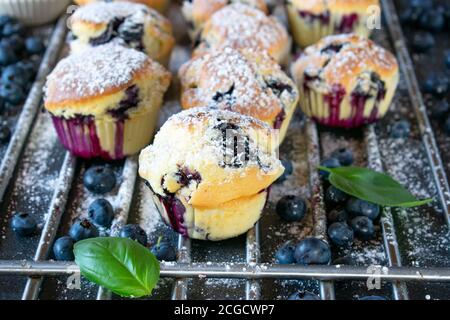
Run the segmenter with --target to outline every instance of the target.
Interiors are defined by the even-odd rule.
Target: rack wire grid
[[[350,132],[338,132],[318,127],[298,111],[289,130],[287,138],[280,151],[282,157],[293,159],[295,174],[282,184],[274,186],[261,221],[243,237],[216,243],[193,241],[177,235],[155,218],[155,209],[144,183],[137,176],[137,156],[110,164],[120,178],[120,186],[108,198],[114,205],[117,213],[113,225],[106,235],[115,235],[125,223],[139,223],[148,231],[152,242],[161,235],[178,244],[178,262],[160,264],[163,279],[149,299],[281,299],[298,290],[308,290],[319,294],[323,300],[351,299],[368,294],[380,294],[396,300],[417,299],[450,299],[449,216],[450,195],[447,177],[448,170],[440,156],[448,163],[450,155],[449,143],[429,119],[415,71],[424,67],[418,60],[413,63],[397,14],[402,7],[391,0],[382,0],[383,26],[374,35],[375,40],[396,54],[401,68],[401,81],[394,103],[386,118],[376,125]],[[121,299],[107,290],[82,280],[80,290],[67,288],[67,278],[80,273],[76,264],[53,262],[51,250],[54,239],[67,231],[73,219],[83,214],[91,199],[82,187],[82,174],[92,162],[74,158],[59,145],[47,114],[40,112],[45,79],[55,64],[64,54],[67,16],[63,16],[55,25],[36,80],[17,120],[14,133],[7,148],[1,149],[0,184],[1,213],[0,226],[0,299]],[[412,209],[383,209],[377,239],[368,243],[358,243],[349,251],[333,249],[333,264],[328,266],[277,265],[273,263],[273,253],[285,240],[298,240],[311,235],[327,240],[326,210],[323,199],[323,187],[316,168],[322,158],[339,147],[349,147],[354,151],[357,164],[388,173],[407,186],[419,197],[435,197],[433,205]],[[304,222],[287,225],[279,220],[274,213],[275,200],[287,193],[299,194],[310,200],[309,212]],[[42,224],[40,235],[30,239],[17,239],[8,227],[12,212],[27,210],[41,218]],[[176,3],[168,15],[174,23],[178,42],[171,65],[173,73],[191,56],[186,39],[179,7]],[[389,137],[388,130],[393,121],[400,118],[408,118],[412,124],[412,137],[406,141],[395,141]],[[178,97],[179,84],[175,81],[164,107],[160,123],[179,110]],[[381,283],[381,288],[370,292],[366,285],[368,280]]]

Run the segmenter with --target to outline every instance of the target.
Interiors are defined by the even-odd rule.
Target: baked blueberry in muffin
[[[143,4],[158,11],[162,13],[166,12],[170,4],[170,0],[74,0],[75,2],[76,3],[80,5],[84,5],[97,2],[126,2],[131,3],[129,2]]]
[[[376,15],[380,13],[380,7],[379,0],[288,0],[286,6],[291,29],[296,43],[301,47],[305,47],[315,43],[325,36],[335,34],[350,33],[354,33],[364,37],[368,37],[372,31],[368,24],[370,18],[377,19]]]
[[[259,219],[266,202],[269,187],[285,170],[277,157],[273,140],[273,130],[264,123],[251,117],[228,111],[203,108],[193,108],[172,116],[156,135],[153,144],[141,152],[139,162],[139,173],[153,193],[156,205],[164,221],[180,234],[194,239],[209,240],[221,240],[235,237],[248,231]]]
[[[120,159],[138,152],[149,143],[152,137],[164,94],[170,83],[171,75],[159,64],[141,52],[112,43],[101,46],[94,47],[68,57],[60,61],[53,71],[48,77],[46,87],[45,107],[51,114],[55,128],[63,145],[75,155],[85,158],[100,157],[106,159]]]
[[[209,107],[233,111],[254,117],[265,122],[273,128],[279,130],[280,143],[283,140],[299,99],[298,91],[292,80],[283,72],[278,64],[266,53],[250,49],[239,50],[228,47],[222,49],[214,50],[202,56],[189,61],[180,68],[179,75],[182,86],[181,104],[184,109],[196,107]]]
[[[197,34],[201,31],[202,28],[205,23],[211,16],[214,13],[227,5],[234,3],[243,3],[258,9],[262,11],[267,14],[268,10],[267,6],[264,0],[184,0],[182,10],[184,16],[190,28],[189,33],[192,39],[195,39]]]
[[[153,59],[167,66],[175,43],[170,22],[156,11],[141,4],[118,2],[106,3],[100,2],[91,4],[81,7],[70,17],[71,35],[70,45],[72,53],[76,53],[91,47],[105,44],[111,42],[116,42],[144,52]]]
[[[213,14],[210,19],[206,22],[202,31],[200,34],[197,49],[193,52],[194,57],[204,54],[209,50],[227,47],[227,46],[239,49],[251,48],[267,52],[279,63],[286,63],[290,52],[291,44],[291,40],[282,24],[273,17],[269,17],[262,11],[241,3],[234,3],[223,8]]]
[[[351,128],[375,122],[386,114],[390,105],[399,81],[399,70],[397,61],[393,55],[370,40],[353,34],[346,34],[326,37],[313,46],[308,47],[293,65],[292,72],[300,92],[300,105],[303,111],[322,125],[333,127]]]

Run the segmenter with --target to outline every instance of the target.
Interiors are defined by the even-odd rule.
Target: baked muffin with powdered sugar
[[[138,3],[143,4],[149,7],[157,10],[158,12],[162,13],[166,12],[170,4],[170,0],[74,0],[76,4],[82,5],[86,5],[91,3],[102,2],[121,2],[134,3]]]

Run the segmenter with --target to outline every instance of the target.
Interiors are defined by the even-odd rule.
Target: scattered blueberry
[[[331,259],[331,252],[329,246],[325,241],[315,238],[306,238],[299,243],[296,248],[295,253],[295,258],[297,263],[303,265],[319,265],[328,264]]]
[[[154,256],[160,261],[166,261],[168,262],[172,261],[176,261],[177,256],[175,247],[170,243],[168,242],[162,242],[158,241],[158,243],[151,248],[151,251]]]
[[[14,232],[20,236],[24,237],[28,237],[33,235],[36,233],[37,229],[37,223],[35,219],[30,215],[26,213],[17,213],[12,217],[11,226]]]
[[[432,94],[437,97],[442,97],[446,95],[449,89],[449,81],[448,77],[443,74],[437,74],[431,73],[433,74],[428,75],[424,81],[423,80],[422,87],[423,91],[426,93]]]
[[[24,74],[22,69],[16,64],[17,65],[10,65],[5,68],[2,72],[1,79],[2,83],[12,83],[17,84],[17,85],[22,87],[26,85],[28,81],[26,74]]]
[[[350,166],[353,164],[354,160],[353,154],[352,151],[346,148],[342,148],[337,150],[332,154],[332,157],[337,159],[342,166]]]
[[[444,28],[445,24],[445,18],[444,13],[440,10],[427,10],[425,11],[424,11],[420,18],[420,27],[424,29],[429,31],[438,32],[442,30]]]
[[[23,53],[22,52],[25,47],[25,43],[22,37],[18,35],[14,35],[8,38],[5,38],[1,40],[1,43],[12,50],[17,54]]]
[[[116,177],[114,172],[109,168],[105,166],[96,166],[90,168],[85,172],[83,181],[86,188],[91,192],[95,194],[105,194],[113,190],[116,184]]]
[[[29,37],[25,39],[25,47],[26,49],[29,54],[40,54],[44,52],[45,50],[45,46],[41,38],[37,37]]]
[[[320,297],[312,293],[308,292],[304,291],[306,292],[297,292],[290,295],[287,300],[301,300],[308,301],[317,300],[321,300]]]
[[[73,246],[74,248],[74,242],[72,238],[68,236],[64,236],[56,240],[53,246],[53,252],[56,259],[56,260],[63,261],[73,261],[74,259]]]
[[[331,185],[332,186],[329,186],[325,193],[325,201],[328,206],[333,206],[344,203],[348,200],[349,196],[344,192]]]
[[[434,119],[441,121],[441,120],[446,118],[447,115],[449,115],[450,107],[449,103],[445,100],[444,99],[439,101],[433,106],[431,114]]]
[[[5,27],[3,26],[9,23],[14,23],[16,22],[15,18],[12,17],[7,15],[0,15],[0,27]]]
[[[114,210],[110,202],[105,199],[98,199],[92,202],[88,210],[88,214],[90,219],[95,223],[100,226],[108,228],[110,227],[114,218]]]
[[[3,26],[2,33],[3,37],[10,37],[14,35],[22,35],[24,32],[24,28],[20,23],[16,22],[9,22],[11,23],[7,23]]]
[[[427,32],[420,31],[420,32],[415,33],[412,42],[412,46],[414,50],[415,51],[419,53],[424,53],[428,52],[431,48],[435,46],[435,42],[434,38],[431,33]]]
[[[336,222],[331,225],[328,229],[328,234],[330,238],[330,239],[335,245],[340,246],[349,246],[353,243],[354,237],[354,233],[353,231],[346,223],[342,222]]]
[[[289,196],[285,196],[279,200],[276,206],[276,211],[279,216],[283,219],[289,222],[297,222],[302,220],[306,216],[307,206],[305,200],[297,196],[291,195],[287,195]]]
[[[389,300],[385,297],[381,296],[372,295],[370,296],[365,296],[358,299],[359,300],[364,300],[368,301],[375,300]]]
[[[327,159],[326,158],[323,162],[322,160],[321,166],[328,168],[336,168],[341,167],[341,165],[338,159],[332,157]],[[322,178],[327,179],[329,178],[330,173],[322,170],[320,170],[319,173]]]
[[[72,225],[69,231],[69,234],[71,238],[75,241],[80,241],[86,239],[98,237],[99,234],[97,229],[94,224],[92,224],[89,220],[85,219],[79,221],[77,221]]]
[[[379,206],[375,204],[362,200],[355,198],[350,198],[347,203],[346,206],[346,210],[352,217],[361,216],[365,216],[372,220],[375,220],[379,215],[381,211]]]
[[[450,117],[448,117],[445,122],[444,126],[444,130],[448,137],[449,135],[450,137]]]
[[[445,56],[445,63],[446,67],[450,69],[450,51],[448,51]]]
[[[20,61],[15,64],[22,72],[27,79],[28,81],[32,81],[34,78],[37,72],[36,63],[30,60],[23,60],[21,61]]]
[[[405,139],[409,137],[411,127],[410,123],[406,120],[399,120],[392,125],[390,132],[390,136],[395,139]]]
[[[357,237],[363,240],[371,240],[375,236],[375,232],[374,227],[372,220],[365,216],[359,216],[354,218],[351,222],[351,226],[354,232]]]
[[[18,61],[18,58],[13,49],[3,43],[0,43],[0,66],[5,66],[9,65]]]
[[[146,246],[148,241],[147,235],[146,233],[139,225],[129,224],[130,225],[125,225],[120,231],[120,237],[125,238],[129,238],[140,243],[141,245]]]
[[[9,142],[11,138],[11,133],[10,129],[6,126],[1,126],[0,129],[0,142],[1,144],[5,144]]]
[[[329,223],[342,222],[346,222],[349,218],[349,216],[346,210],[333,210],[328,214],[327,218],[329,222]]]
[[[287,178],[288,176],[292,175],[294,168],[293,170],[293,165],[291,161],[282,159],[281,161],[283,166],[284,166],[285,170],[282,176],[281,176],[277,179],[276,183],[280,183],[284,182]]]
[[[275,255],[276,262],[279,264],[292,264],[296,262],[295,259],[294,255],[295,251],[295,246],[289,241],[288,241],[280,247],[277,251]]]

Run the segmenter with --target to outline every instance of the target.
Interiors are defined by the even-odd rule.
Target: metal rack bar
[[[390,35],[397,54],[400,66],[404,74],[404,79],[406,82],[409,94],[419,126],[422,139],[428,158],[439,197],[440,202],[444,211],[447,224],[450,228],[450,189],[445,170],[428,116],[426,112],[426,109],[410,55],[407,48],[406,43],[398,17],[392,0],[382,0],[383,12],[386,19]]]
[[[191,240],[180,235],[178,239],[178,253],[179,251],[178,263],[185,263],[189,264],[191,261]],[[172,296],[172,300],[187,300],[187,295],[188,279],[181,278],[176,280],[174,287]]]
[[[246,257],[248,265],[257,265],[260,261],[260,250],[259,227],[259,223],[257,223],[254,228],[248,231],[247,235],[246,244]],[[261,296],[261,289],[259,281],[246,281],[246,300],[260,300]]]
[[[66,17],[65,15],[59,19],[48,44],[48,48],[44,56],[37,75],[15,127],[14,131],[5,154],[1,162],[0,169],[0,200],[3,199],[4,194],[12,176],[26,140],[40,106],[43,90],[47,76],[50,72],[58,58],[63,44],[66,33]]]

